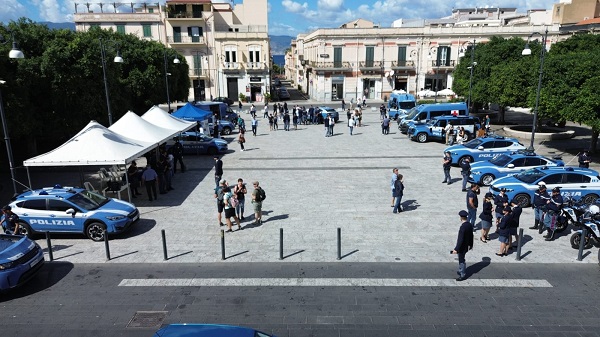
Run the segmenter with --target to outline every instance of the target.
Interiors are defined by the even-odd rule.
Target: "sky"
[[[438,18],[450,15],[453,8],[493,7],[506,7],[517,8],[519,12],[525,12],[529,9],[550,9],[559,0],[497,0],[492,2],[483,0],[456,0],[452,1],[444,0],[381,0],[375,1],[353,0],[312,0],[308,1],[288,0],[269,0],[269,34],[294,36],[312,31],[318,28],[334,28],[351,21],[360,18],[378,23],[382,27],[389,27],[396,19]],[[113,10],[112,3],[116,1],[106,0],[1,0],[2,6],[0,13],[0,22],[5,23],[25,16],[34,21],[71,22],[75,8],[75,3],[79,4],[79,10],[85,10],[84,3],[96,4],[102,2],[111,5],[105,6],[105,10]],[[123,10],[127,9],[130,2],[143,3],[143,0],[121,0]],[[147,0],[145,2],[151,3],[158,0]],[[226,0],[216,0],[220,2],[226,2]],[[235,0],[238,4],[243,0]],[[164,0],[158,1],[164,4]]]

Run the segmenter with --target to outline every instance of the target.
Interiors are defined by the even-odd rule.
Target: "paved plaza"
[[[436,142],[421,144],[409,140],[392,124],[390,135],[382,136],[378,111],[366,110],[362,127],[356,128],[353,136],[349,135],[345,116],[336,124],[333,137],[326,138],[323,125],[301,125],[298,130],[284,131],[280,121],[280,131],[270,131],[266,119],[259,118],[258,136],[254,137],[248,132],[245,152],[241,152],[234,135],[228,136],[230,151],[223,156],[225,179],[232,185],[241,177],[248,183],[244,230],[225,234],[227,262],[279,262],[279,245],[280,227],[284,233],[284,258],[283,262],[332,262],[337,260],[337,228],[341,228],[341,253],[343,262],[454,262],[456,257],[448,253],[454,248],[459,222],[458,211],[465,208],[465,193],[461,191],[460,168],[452,168],[453,185],[442,184],[443,176],[441,161],[444,145]],[[209,156],[185,156],[188,171],[174,175],[173,190],[150,204],[145,194],[134,200],[141,213],[141,219],[130,233],[110,239],[111,263],[152,263],[163,262],[161,230],[166,232],[169,259],[164,263],[221,262],[220,231],[216,218],[216,203],[213,197],[214,181],[214,160]],[[478,240],[479,230],[475,235],[475,247],[467,256],[468,263],[490,259],[494,263],[596,263],[596,249],[591,249],[582,262],[576,261],[577,253],[569,244],[570,230],[548,243],[536,232],[528,229],[533,220],[532,209],[524,209],[520,226],[524,228],[523,260],[516,261],[516,251],[506,257],[496,257],[500,242],[493,240],[485,244]],[[52,241],[55,260],[71,262],[101,263],[106,260],[104,245],[76,235],[62,236],[56,234]],[[405,178],[404,213],[393,214],[391,206],[390,177],[395,166]],[[253,225],[252,207],[249,201],[253,180],[258,180],[267,193],[263,208],[263,225]],[[487,189],[482,187],[479,204]],[[46,242],[40,237],[39,243],[46,248]],[[244,114],[248,126],[251,118]],[[542,152],[555,152],[544,148]]]

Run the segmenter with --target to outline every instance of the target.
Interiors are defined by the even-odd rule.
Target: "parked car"
[[[202,133],[194,131],[188,131],[186,132],[182,132],[179,136],[167,141],[166,145],[168,149],[175,144],[176,139],[179,139],[183,147],[184,154],[208,154],[213,155],[227,151],[228,147],[227,141],[210,137]]]
[[[476,132],[480,127],[480,122],[477,117],[467,116],[439,116],[425,123],[413,123],[409,124],[409,128],[407,134],[411,140],[415,140],[422,143],[432,140],[445,140],[445,128],[448,123],[450,123],[456,131],[460,127],[464,127],[468,139],[474,138]]]
[[[504,187],[509,200],[516,199],[521,206],[525,207],[530,205],[534,194],[538,187],[538,183],[543,181],[546,185],[549,192],[555,187],[560,187],[562,196],[569,196],[576,200],[583,199],[584,203],[589,204],[594,203],[600,196],[600,180],[599,173],[594,170],[584,168],[566,167],[543,167],[526,170],[515,175],[505,177],[497,179],[491,184],[490,191],[496,195]]]
[[[183,337],[185,336],[204,337],[276,337],[250,328],[227,325],[213,324],[171,324],[163,328],[162,328],[155,333],[154,337]]]
[[[45,262],[43,252],[40,246],[35,242],[25,236],[15,235],[0,234],[0,292],[17,287],[25,283],[29,280],[34,277],[37,272],[41,269]]]
[[[84,233],[90,240],[103,242],[105,235],[123,233],[139,220],[140,215],[138,209],[132,204],[122,200],[109,198],[86,189],[56,186],[24,192],[16,197],[10,204],[12,211],[18,215],[22,234],[30,237],[36,233],[42,233],[47,231],[53,233]]]
[[[469,182],[486,186],[490,186],[494,180],[500,178],[517,174],[525,170],[537,167],[546,166],[564,166],[564,162],[558,158],[551,159],[534,153],[530,151],[518,151],[517,153],[509,154],[500,154],[488,161],[476,162],[471,165],[471,174],[469,178]]]
[[[285,100],[290,99],[290,95],[288,91],[285,87],[281,87],[277,89],[277,95],[279,99],[280,100]]]
[[[452,158],[452,164],[458,164],[466,158],[469,158],[471,163],[490,159],[499,154],[506,154],[526,149],[524,145],[514,138],[508,138],[497,136],[493,137],[484,137],[476,138],[466,143],[458,145],[454,145],[446,148],[443,152],[450,151]]]
[[[212,100],[214,102],[221,102],[225,103],[229,106],[231,106],[235,103],[233,99],[226,97],[217,97]]]
[[[218,121],[219,129],[219,133],[223,135],[230,135],[233,131],[235,128],[235,124],[228,120],[224,120],[222,119]],[[214,137],[214,119],[212,116],[209,120],[208,126],[210,130],[210,135]]]
[[[323,119],[331,115],[334,117],[335,122],[338,122],[339,118],[339,114],[338,111],[330,107],[326,106],[318,106],[316,109],[316,113],[320,114],[321,115],[316,117],[318,117],[318,121],[319,123],[323,123]]]

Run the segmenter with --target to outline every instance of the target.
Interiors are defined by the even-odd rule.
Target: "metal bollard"
[[[161,230],[162,240],[163,249],[164,261],[168,260],[167,247],[165,229]]]
[[[337,260],[341,260],[341,228],[337,228]]]
[[[583,259],[583,252],[585,244],[585,239],[587,235],[587,230],[588,229],[584,228],[581,233],[580,239],[580,243],[579,248],[577,261],[582,261]]]
[[[280,239],[279,260],[283,260],[283,228],[280,228]]]
[[[523,228],[520,228],[519,230],[519,234],[518,238],[517,247],[516,261],[520,261],[521,259],[521,252],[523,236]]]
[[[105,230],[104,237],[105,249],[106,253],[106,257],[107,261],[109,261],[111,260],[110,253],[108,237],[108,234]]]
[[[53,254],[51,242],[49,231],[46,231],[46,237],[48,252],[50,261],[53,261]]]
[[[225,254],[225,241],[224,230],[220,230],[221,234],[221,259],[224,260],[226,259]]]

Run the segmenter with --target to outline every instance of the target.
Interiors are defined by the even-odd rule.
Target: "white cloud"
[[[0,12],[0,22],[7,23],[12,20],[14,21],[23,16],[27,16],[27,11],[25,7],[21,4],[20,4],[18,0],[2,0],[2,9]]]
[[[331,11],[339,10],[342,8],[344,1],[342,0],[318,0],[318,4],[317,5],[320,11],[321,10],[333,10]]]
[[[306,2],[302,4],[295,2],[291,0],[282,0],[282,5],[287,12],[294,13],[302,13],[306,11],[308,7],[308,5]]]

